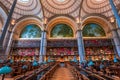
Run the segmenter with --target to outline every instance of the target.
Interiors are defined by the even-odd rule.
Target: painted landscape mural
[[[101,26],[97,24],[93,23],[90,23],[86,25],[85,26],[83,29],[83,36],[86,37],[102,37],[106,36],[105,33],[105,32]]]
[[[65,24],[58,24],[54,26],[51,32],[51,35],[50,36],[54,38],[68,37],[73,37],[73,31],[70,26],[69,26]]]
[[[31,24],[29,25],[28,25],[23,29],[21,33],[20,38],[40,38],[41,36],[41,30],[37,25]]]

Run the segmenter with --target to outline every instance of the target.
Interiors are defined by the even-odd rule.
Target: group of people
[[[106,74],[110,76],[115,74],[111,71],[110,67],[116,67],[120,66],[119,63],[120,62],[118,58],[117,61],[113,60],[114,61],[107,61],[109,60],[103,61],[93,61],[91,60],[87,62],[81,63],[81,67],[85,69],[89,70],[95,73],[101,72],[99,73],[103,74]]]

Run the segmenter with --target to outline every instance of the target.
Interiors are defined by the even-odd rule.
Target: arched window
[[[105,37],[106,35],[104,29],[99,25],[95,23],[88,23],[90,24],[86,24],[83,29],[83,36],[86,37]]]
[[[50,36],[54,38],[68,37],[73,37],[73,32],[72,28],[68,25],[64,24],[58,24],[54,26],[51,32]]]
[[[20,38],[40,38],[41,36],[41,30],[38,26],[34,24],[29,24],[31,25],[27,25],[22,31],[20,35]]]

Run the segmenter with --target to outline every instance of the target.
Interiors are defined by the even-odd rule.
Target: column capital
[[[7,31],[10,33],[12,33],[12,31],[10,30]]]
[[[80,32],[84,31],[83,30],[79,29],[77,29],[75,33]]]
[[[46,30],[42,30],[42,32],[44,32],[48,33],[48,31]]]
[[[84,31],[80,29],[79,29],[76,31]]]

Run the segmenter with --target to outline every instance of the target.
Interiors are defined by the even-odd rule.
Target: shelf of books
[[[10,56],[9,57],[13,59],[15,61],[33,61],[35,55],[36,57],[36,59],[39,60],[39,55],[40,47],[39,49],[40,44],[40,40],[16,40],[14,41],[13,42],[12,47],[10,51]]]
[[[33,60],[35,56],[38,61],[39,59],[39,48],[15,48],[17,49],[14,48],[11,53],[10,58],[11,56],[13,60],[16,61],[33,61]]]
[[[79,59],[79,57],[77,47],[76,48],[74,47],[75,48],[67,47],[63,47],[57,48],[59,47],[55,47],[53,48],[47,48],[47,52],[46,59],[48,60],[49,59],[57,61],[62,61],[60,60],[65,61],[72,61],[74,58],[75,56],[78,61]]]
[[[76,57],[77,60],[79,60],[78,50],[77,45],[77,40],[73,40],[67,39],[69,40],[65,40],[61,39],[63,40],[57,39],[59,40],[48,40],[47,43],[47,51],[46,60],[51,59],[49,60],[62,61],[71,61]]]
[[[114,45],[113,47],[111,39],[98,39],[94,40],[84,40],[85,50],[86,59],[87,61],[90,57],[92,60],[113,60],[115,54],[114,49]]]

